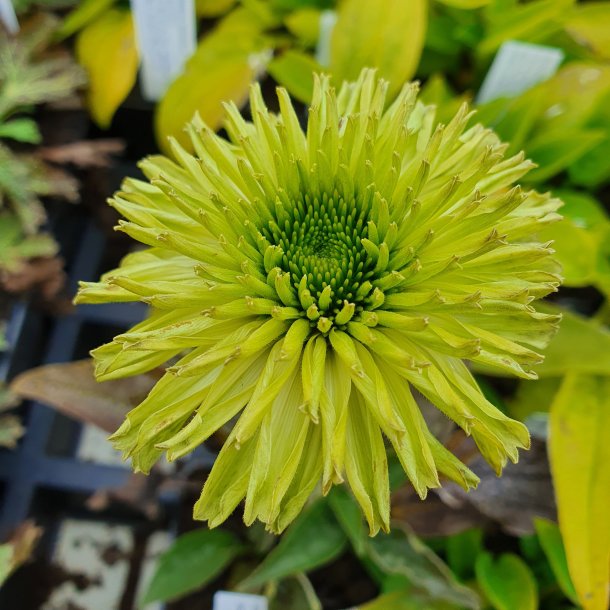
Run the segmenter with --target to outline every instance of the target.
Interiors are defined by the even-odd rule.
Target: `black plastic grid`
[[[0,535],[5,535],[29,515],[36,492],[40,488],[53,488],[69,492],[92,493],[100,489],[120,486],[126,482],[130,473],[130,468],[92,463],[79,460],[73,454],[68,457],[49,455],[47,449],[52,434],[56,413],[44,404],[37,402],[30,404],[25,435],[15,450],[0,452],[0,480],[4,485],[3,501],[0,507]],[[80,333],[87,324],[120,328],[127,328],[142,320],[146,314],[146,307],[139,303],[122,303],[116,304],[79,306],[70,314],[54,321],[42,360],[44,364],[67,362],[74,359]],[[97,278],[106,240],[100,231],[91,222],[83,232],[79,248],[70,272],[70,292],[75,293],[78,280],[91,280]],[[34,323],[36,314],[25,304],[20,303],[14,307],[8,327],[7,339],[13,349],[0,357],[0,380],[6,380],[24,368],[22,356],[18,367],[14,361],[24,338]],[[200,465],[211,466],[215,455],[203,448],[193,456],[193,461]],[[178,498],[164,498],[164,502],[175,502]],[[28,366],[36,363],[33,358]]]

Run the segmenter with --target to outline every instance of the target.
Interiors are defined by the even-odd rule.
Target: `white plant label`
[[[332,10],[325,10],[320,14],[319,27],[319,36],[315,56],[318,63],[323,67],[329,67],[331,58],[331,40],[333,31],[338,17],[336,12]]]
[[[0,19],[4,24],[9,33],[15,34],[20,31],[19,24],[11,0],[0,0]]]
[[[143,97],[150,101],[156,101],[164,94],[170,84],[182,71],[186,62],[196,49],[196,24],[194,0],[131,0],[138,48],[140,56],[140,73]]]
[[[557,48],[515,41],[508,41],[501,46],[485,78],[476,98],[476,103],[481,104],[502,97],[513,97],[548,79],[556,72],[564,57],[563,51]]]
[[[266,598],[261,596],[254,595],[220,591],[214,594],[213,603],[213,610],[268,610],[268,603]]]

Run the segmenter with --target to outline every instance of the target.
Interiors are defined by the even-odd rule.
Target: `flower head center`
[[[312,322],[324,332],[332,327],[344,325],[364,307],[364,300],[372,288],[367,280],[373,276],[374,265],[361,241],[368,236],[367,210],[359,207],[357,200],[346,200],[336,191],[330,195],[325,193],[320,197],[304,194],[288,211],[280,204],[276,205],[274,218],[261,228],[261,232],[274,250],[275,266],[284,274],[290,275],[286,285]]]

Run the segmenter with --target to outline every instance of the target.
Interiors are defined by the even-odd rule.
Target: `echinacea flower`
[[[468,489],[479,479],[431,434],[415,400],[418,391],[471,436],[496,472],[530,443],[526,426],[503,415],[483,395],[464,361],[475,361],[530,380],[558,318],[535,311],[531,302],[556,290],[560,281],[550,245],[536,242],[535,232],[558,217],[559,200],[511,185],[533,166],[522,154],[504,159],[505,146],[492,131],[481,126],[467,127],[471,116],[464,106],[446,126],[435,123],[435,108],[417,101],[418,86],[410,83],[387,108],[386,83],[366,69],[357,82],[343,85],[337,96],[327,77],[318,77],[304,133],[286,91],[278,88],[279,115],[270,113],[256,84],[250,96],[251,122],[247,122],[232,103],[226,106],[228,142],[195,118],[188,127],[194,155],[172,142],[175,161],[157,155],[140,163],[149,182],[128,178],[111,203],[127,220],[118,228],[150,248],[130,254],[98,283],[83,283],[76,302],[143,301],[151,306],[150,318],[93,352],[98,380],[141,374],[173,359],[174,363],[111,439],[138,471],[147,472],[164,452],[171,461],[190,452],[223,426],[236,419],[195,506],[194,516],[216,526],[225,520],[245,497],[244,522],[260,519],[272,531],[281,532],[296,516],[320,481],[323,493],[346,480],[374,533],[389,526],[389,492],[386,444],[390,444],[420,497],[439,484],[439,473]]]

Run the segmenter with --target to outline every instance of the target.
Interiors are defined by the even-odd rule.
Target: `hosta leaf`
[[[578,604],[578,599],[569,572],[565,550],[560,531],[556,524],[546,519],[536,518],[534,522],[535,527],[538,538],[551,567],[554,575],[557,581],[565,595],[574,602]]]
[[[190,140],[184,131],[184,126],[198,112],[205,123],[213,129],[218,129],[224,116],[223,102],[232,101],[241,106],[247,99],[249,88],[257,73],[257,62],[265,61],[262,56],[256,56],[263,46],[260,23],[248,12],[242,9],[234,11],[220,23],[214,31],[203,39],[195,53],[187,63],[184,72],[171,84],[157,108],[155,119],[155,126],[158,143],[165,152],[169,152],[167,137],[172,135],[184,146],[190,149]]]
[[[490,4],[493,0],[438,0],[439,3],[449,6],[462,9],[474,9],[482,7]]]
[[[610,378],[570,373],[565,379],[556,397],[551,410],[550,427],[550,460],[558,508],[559,523],[565,547],[570,574],[581,604],[585,610],[606,610],[608,606],[608,590],[610,583],[610,521],[607,516],[610,503],[610,442]]]
[[[369,557],[376,566],[388,576],[397,575],[404,577],[408,582],[427,593],[431,599],[455,604],[460,607],[476,609],[480,607],[480,602],[476,593],[467,587],[458,583],[451,571],[435,553],[415,536],[395,524],[389,534],[380,534],[368,540],[367,548]]]
[[[504,140],[510,143],[509,151],[514,154],[520,152],[526,144],[531,133],[544,110],[547,99],[545,89],[538,85],[515,98],[502,98],[493,100],[479,107],[475,116],[474,120],[494,129]]]
[[[281,538],[279,543],[266,557],[256,570],[239,585],[240,590],[254,590],[268,582],[280,579],[323,566],[339,556],[343,551],[346,545],[346,537],[327,506],[323,501],[318,501],[302,513]]]
[[[580,5],[569,15],[564,24],[566,31],[579,43],[585,46],[601,57],[606,59],[610,58],[610,38],[608,34],[610,27],[610,2],[598,2],[584,5]]]
[[[138,59],[131,13],[127,10],[119,9],[105,10],[103,15],[88,25],[79,33],[76,44],[77,58],[88,74],[89,84],[87,99],[92,118],[102,128],[109,127],[115,112],[134,86],[137,77]]]
[[[358,607],[353,610],[458,610],[462,607],[446,602],[432,599],[424,594],[407,589],[384,594],[372,601]]]
[[[539,237],[543,242],[552,240],[557,259],[562,266],[562,274],[564,278],[564,285],[571,287],[583,287],[593,283],[597,272],[596,264],[599,248],[599,237],[598,233],[586,228],[580,227],[568,218],[564,217],[562,221],[548,227],[539,233]]]
[[[384,2],[363,2],[359,0],[345,0],[339,5],[338,18],[332,34],[331,45],[331,71],[338,83],[344,80],[355,80],[363,67],[378,67],[379,75],[390,82],[389,91],[391,96],[397,93],[404,83],[413,76],[418,65],[424,42],[427,23],[427,0],[384,0]]]
[[[544,313],[561,314],[562,318],[557,335],[551,341],[549,345],[543,352],[545,356],[544,362],[536,366],[536,370],[540,377],[557,377],[572,371],[591,374],[610,375],[610,332],[598,322],[550,304],[546,303],[539,307]]]
[[[515,394],[508,402],[508,411],[511,416],[520,421],[524,421],[535,413],[544,413],[549,410],[554,396],[560,385],[561,381],[559,377],[549,377],[531,381],[529,380],[520,380]]]
[[[481,529],[477,528],[473,528],[452,536],[447,539],[446,547],[447,561],[454,574],[464,581],[470,578],[474,575],[474,570],[477,557],[482,550],[483,533]]]
[[[199,529],[180,536],[169,550],[161,556],[154,575],[143,600],[144,604],[156,601],[163,601],[180,597],[201,587],[221,573],[242,550],[242,545],[235,535],[230,532],[217,529],[213,530]]]
[[[367,535],[367,530],[359,507],[351,495],[343,488],[338,486],[333,488],[328,497],[328,500],[337,520],[347,535],[357,556],[361,556],[365,554]]]
[[[610,220],[601,203],[591,195],[587,193],[566,189],[554,189],[553,194],[557,197],[562,200],[564,204],[560,210],[561,215],[571,220],[573,224],[581,228],[597,230],[601,226],[609,224]]]
[[[610,178],[610,157],[607,152],[610,148],[610,137],[607,137],[592,148],[568,168],[570,180],[575,184],[591,188],[595,188],[599,186]]]
[[[483,55],[487,55],[496,51],[503,42],[510,40],[519,40],[531,42],[540,42],[552,34],[560,30],[565,11],[575,4],[576,0],[538,0],[524,4],[515,4],[511,3],[487,13],[489,19],[486,35],[476,51]]]
[[[495,560],[489,553],[482,553],[477,560],[475,569],[478,583],[495,610],[536,610],[538,606],[537,586],[533,575],[525,562],[515,554],[504,554]]]
[[[236,4],[236,0],[196,0],[196,7],[197,15],[204,17],[216,17],[227,12]]]
[[[270,62],[268,66],[268,71],[277,82],[288,90],[293,97],[305,103],[310,103],[313,91],[313,76],[314,72],[323,72],[323,68],[319,65],[313,57],[303,52],[293,50],[289,50],[284,53]]]
[[[284,22],[287,28],[299,41],[303,45],[307,47],[315,47],[318,40],[320,28],[320,22],[321,10],[313,8],[303,8],[292,12],[285,18]]]
[[[529,157],[539,166],[531,171],[526,178],[527,182],[537,183],[547,180],[567,168],[595,146],[605,139],[606,133],[602,130],[592,130],[577,129],[573,130],[563,130],[559,131],[549,130],[537,136],[526,144],[526,151]]]
[[[269,610],[322,610],[322,606],[311,583],[307,577],[302,573],[283,580],[279,583],[270,601],[269,606]]]

